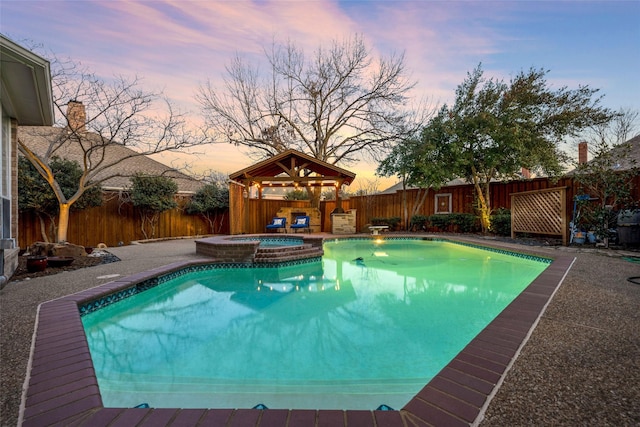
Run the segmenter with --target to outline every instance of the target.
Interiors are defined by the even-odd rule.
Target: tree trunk
[[[156,230],[159,219],[160,214],[159,212],[155,212],[150,216],[149,221],[151,236],[152,239],[156,237]]]
[[[480,217],[480,222],[483,234],[487,234],[490,227],[490,218],[491,210],[489,194],[490,182],[490,178],[486,178],[486,182],[482,183],[475,168],[472,168],[472,177],[475,190],[477,197],[477,201],[478,205],[477,209]]]
[[[41,214],[37,212],[37,216],[39,220],[41,236],[44,242],[49,243],[49,238],[46,229],[46,225],[45,220]]]
[[[215,226],[216,218],[214,215],[212,219],[212,214],[209,212],[202,212],[204,213],[200,213],[200,215],[207,223],[208,229],[207,227],[207,232],[203,234],[215,234]]]
[[[422,208],[427,197],[429,190],[429,188],[424,189],[423,193],[421,188],[419,188],[417,193],[416,196],[416,201],[411,216],[417,215]]]
[[[65,203],[59,203],[59,219],[57,233],[57,239],[56,239],[58,243],[67,242],[67,235],[69,223],[69,217],[71,204]]]
[[[320,204],[320,200],[322,192],[322,187],[308,187],[307,190],[308,195],[309,193],[310,203],[310,207],[313,208],[319,209]]]
[[[224,210],[221,215],[220,222],[218,227],[217,234],[220,234],[221,230],[223,226],[224,220],[224,215],[225,217]],[[214,232],[215,234],[215,231]]]
[[[483,191],[482,187],[479,182],[475,182],[475,187],[478,199],[478,211],[480,218],[480,222],[483,234],[487,234],[490,227],[490,219],[491,209],[489,195],[489,183],[485,183],[485,190]]]
[[[141,226],[140,227],[142,233],[146,241],[147,238],[148,240],[148,236],[146,228],[146,222],[148,221],[148,217],[146,213],[143,209],[140,209]]]
[[[405,231],[408,231],[410,223],[408,211],[407,194],[406,186],[406,182],[403,178],[402,183],[402,197],[403,219],[403,227]]]

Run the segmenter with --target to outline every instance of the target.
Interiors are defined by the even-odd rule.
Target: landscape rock
[[[28,249],[28,253],[31,255],[57,256],[64,257],[82,257],[87,256],[84,246],[77,245],[69,243],[34,242]]]

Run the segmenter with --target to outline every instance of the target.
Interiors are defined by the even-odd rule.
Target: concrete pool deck
[[[540,424],[570,422],[580,424],[610,424],[627,425],[637,423],[640,418],[638,387],[640,377],[638,363],[638,307],[640,303],[640,286],[625,281],[627,276],[640,275],[640,266],[616,256],[611,257],[595,252],[576,252],[570,248],[546,248],[498,244],[503,247],[537,254],[577,260],[537,327],[488,407],[481,425]],[[196,260],[194,240],[163,242],[108,249],[123,261],[7,285],[0,293],[2,308],[1,322],[2,378],[0,423],[13,426],[17,422],[22,383],[26,372],[36,310],[39,303],[91,288],[117,278],[98,278],[119,272],[119,278],[179,261]],[[423,390],[422,402],[417,402],[405,412],[333,411],[290,411],[268,410],[214,411],[154,409],[133,410],[103,409],[74,419],[78,425],[104,421],[106,425],[161,425],[173,423],[177,425],[196,425],[208,416],[224,417],[223,425],[319,425],[334,425],[398,425],[428,425],[427,421],[465,425],[480,421],[469,412],[469,402],[448,398],[454,394],[445,377],[445,382]],[[66,405],[54,398],[41,418],[32,418],[32,425],[40,425],[36,421],[52,423]],[[433,418],[434,400],[453,407],[454,419]],[[502,366],[485,366],[482,375],[490,375],[495,382],[496,369],[505,369],[508,364]],[[475,347],[476,353],[464,355],[455,363],[470,364],[481,348]],[[519,327],[497,325],[502,329],[509,329],[508,335],[523,334]],[[516,314],[518,325],[522,314],[528,317],[530,309],[525,308]],[[538,298],[531,294],[524,303],[533,304]],[[504,343],[489,349],[494,354],[496,348],[513,347]],[[474,400],[477,414],[485,404]],[[74,363],[68,365],[77,370],[87,369]],[[473,388],[470,384],[461,391],[468,393]],[[497,243],[471,239],[479,244]],[[475,362],[486,363],[484,356]],[[193,417],[188,424],[184,417]],[[48,400],[42,393],[42,403]],[[622,374],[618,366],[626,368]],[[58,315],[54,310],[54,321]]]

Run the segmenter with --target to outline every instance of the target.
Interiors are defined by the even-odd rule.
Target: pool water
[[[297,238],[259,237],[252,238],[235,238],[230,240],[237,241],[259,241],[259,247],[271,247],[294,246],[298,246],[304,243],[303,239]]]
[[[325,243],[323,261],[283,268],[222,268],[185,275],[82,317],[105,407],[132,407],[144,402],[153,407],[214,408],[250,408],[262,403],[269,408],[346,409],[374,409],[383,403],[399,410],[547,266],[545,262],[444,242],[413,240],[375,240],[362,239]]]

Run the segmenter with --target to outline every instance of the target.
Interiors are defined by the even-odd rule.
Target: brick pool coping
[[[104,296],[129,288],[154,277],[194,266],[216,262],[210,258],[175,263],[113,281],[97,287],[41,304],[38,309],[33,343],[27,370],[26,386],[20,412],[20,420],[24,426],[60,425],[71,426],[206,426],[210,425],[239,426],[425,426],[429,425],[466,426],[479,423],[486,408],[574,261],[573,257],[566,256],[548,257],[554,259],[551,264],[416,395],[401,410],[391,411],[344,410],[220,409],[119,408],[104,408],[78,307]],[[529,252],[508,248],[510,252],[525,253]]]

